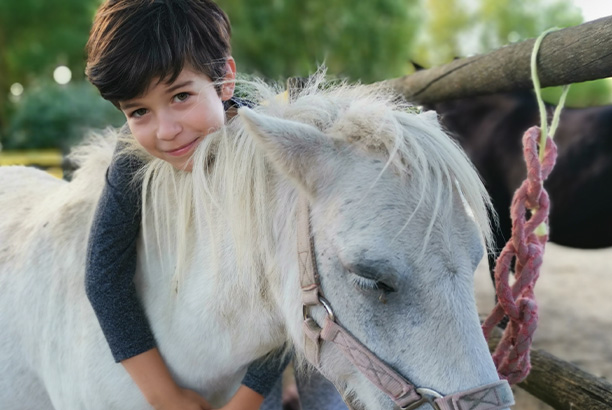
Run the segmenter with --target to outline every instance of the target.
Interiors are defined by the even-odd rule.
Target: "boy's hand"
[[[211,410],[212,408],[206,400],[195,392],[191,390],[181,388],[175,383],[157,348],[154,348],[132,357],[121,362],[141,391],[146,399],[155,410]]]
[[[157,410],[212,410],[212,408],[208,402],[196,392],[186,389],[178,389],[175,394],[164,397],[163,401],[158,403],[153,407]]]

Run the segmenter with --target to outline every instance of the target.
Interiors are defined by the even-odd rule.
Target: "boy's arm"
[[[240,387],[236,393],[225,406],[219,410],[258,410],[260,407],[265,397],[269,394],[289,363],[293,356],[293,352],[288,352],[282,347],[257,360],[250,365]]]
[[[115,361],[119,362],[156,347],[156,343],[135,288],[134,279],[136,267],[136,246],[139,234],[141,221],[141,186],[133,181],[134,175],[142,164],[137,158],[119,155],[120,145],[119,143],[106,176],[106,183],[96,209],[92,223],[88,244],[85,277],[85,287],[87,295],[108,343]]]
[[[157,410],[207,410],[211,409],[209,403],[203,398],[196,393],[190,390],[180,388],[174,381],[157,348],[155,348],[125,360],[121,362],[141,391],[149,403]]]
[[[137,294],[133,279],[136,267],[136,245],[140,229],[141,217],[141,185],[132,179],[142,163],[135,157],[117,155],[122,146],[118,145],[106,176],[106,183],[93,220],[89,239],[85,281],[86,292],[116,362],[121,362],[148,401],[157,409],[191,409],[198,410],[209,409],[208,403],[194,392],[179,388],[173,380],[157,348],[152,332]]]

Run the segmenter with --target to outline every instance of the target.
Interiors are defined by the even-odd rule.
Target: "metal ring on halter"
[[[331,307],[331,306],[327,300],[321,296],[319,296],[319,300],[327,312],[329,320],[335,322],[335,316]]]
[[[430,404],[434,410],[441,410],[435,400],[444,396],[434,390],[426,388],[416,388],[416,392],[421,395],[421,399],[404,407],[401,408],[401,410],[413,410],[425,404]]]
[[[331,306],[328,301],[324,298],[320,296],[319,295],[318,299],[320,303],[325,309],[327,313],[329,319],[333,322],[335,322],[335,316],[331,307]],[[311,306],[303,305],[303,316],[304,320],[308,319],[310,317],[309,312],[309,308],[313,306]]]

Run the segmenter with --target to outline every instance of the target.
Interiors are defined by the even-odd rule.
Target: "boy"
[[[227,116],[241,103],[233,98],[236,67],[230,52],[230,26],[226,14],[211,0],[107,0],[97,12],[87,47],[88,53],[87,76],[104,97],[125,113],[130,132],[147,152],[170,163],[179,170],[191,171],[190,157],[201,140],[224,124]],[[150,404],[157,409],[211,409],[210,405],[194,391],[181,388],[174,381],[156,346],[149,324],[138,299],[133,281],[136,263],[136,244],[140,227],[140,189],[131,185],[134,174],[141,164],[137,158],[116,155],[107,173],[107,182],[96,211],[89,240],[86,280],[86,291],[108,342],[115,360],[123,365]],[[251,366],[240,388],[224,409],[257,410],[286,365],[277,357]]]

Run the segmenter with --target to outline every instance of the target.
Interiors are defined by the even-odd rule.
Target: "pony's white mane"
[[[160,254],[174,255],[168,263],[178,280],[193,252],[193,227],[206,227],[205,237],[217,239],[209,241],[211,246],[225,246],[226,234],[230,231],[244,279],[260,289],[261,272],[270,270],[275,265],[273,253],[276,249],[273,216],[277,211],[270,201],[278,176],[238,115],[223,128],[205,138],[194,155],[192,173],[176,170],[164,160],[150,159],[142,171],[144,182],[144,215],[154,218]],[[352,85],[342,82],[333,84],[325,83],[324,72],[311,77],[308,83],[291,101],[282,95],[281,87],[254,81],[243,84],[248,91],[247,99],[256,104],[254,110],[271,116],[304,123],[314,126],[330,137],[351,142],[365,151],[383,153],[388,159],[387,166],[416,186],[422,200],[428,190],[435,190],[432,216],[444,211],[443,201],[448,191],[457,188],[479,226],[485,241],[489,244],[491,236],[487,209],[490,205],[489,197],[470,161],[456,143],[444,133],[434,112],[419,113],[390,90],[379,87]],[[128,152],[138,151],[138,146],[133,140]],[[427,234],[428,238],[435,223],[432,219]]]

